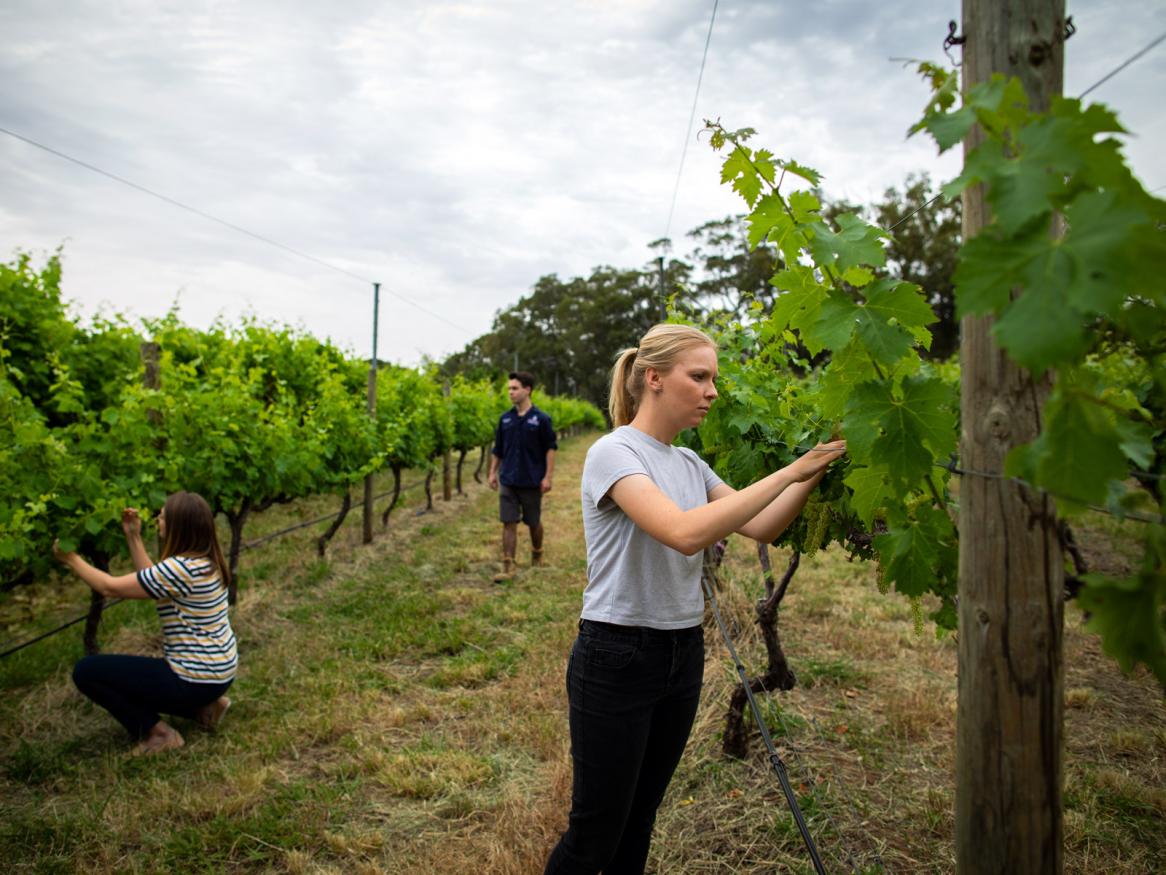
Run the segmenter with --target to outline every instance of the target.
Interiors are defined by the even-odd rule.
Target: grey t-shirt
[[[707,493],[723,482],[699,456],[690,449],[670,446],[631,426],[623,426],[600,438],[587,453],[581,484],[582,510],[588,562],[588,583],[584,592],[582,618],[616,624],[668,629],[685,628],[701,624],[703,615],[703,597],[700,586],[702,552],[687,557],[643,532],[607,495],[616,481],[633,474],[645,474],[684,511],[709,503]]]

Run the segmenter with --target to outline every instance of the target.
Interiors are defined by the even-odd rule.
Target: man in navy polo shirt
[[[543,527],[540,520],[542,494],[551,489],[557,441],[550,417],[533,405],[530,399],[535,378],[528,372],[518,371],[509,373],[508,392],[514,407],[502,416],[496,429],[494,445],[487,477],[489,487],[500,491],[500,517],[503,524],[503,569],[494,577],[495,583],[510,580],[514,573],[518,523],[520,519],[529,527],[532,547],[531,565],[542,565]]]

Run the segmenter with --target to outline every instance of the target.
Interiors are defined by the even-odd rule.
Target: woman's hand
[[[135,508],[125,508],[122,513],[122,517],[121,522],[123,530],[127,538],[136,536],[140,537],[141,531],[141,519],[138,512]]]
[[[60,547],[59,539],[55,539],[52,546],[53,557],[66,566],[70,566],[71,560],[77,555],[73,552],[69,552],[63,551]]]
[[[806,482],[825,470],[831,463],[846,453],[846,440],[838,440],[823,444],[819,444],[789,465],[785,470],[798,482]]]

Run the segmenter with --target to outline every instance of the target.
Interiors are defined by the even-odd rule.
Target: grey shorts
[[[512,487],[499,484],[500,518],[503,523],[516,523],[521,521],[532,528],[540,524],[542,491],[539,487],[526,488],[522,487]]]

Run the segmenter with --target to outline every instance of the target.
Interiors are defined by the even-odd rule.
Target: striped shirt
[[[172,556],[155,565],[137,572],[137,579],[145,592],[157,602],[156,606],[162,624],[164,657],[171,668],[181,679],[195,683],[225,683],[234,679],[237,667],[236,639],[229,622],[227,590],[222,584],[214,563],[207,557]]]

